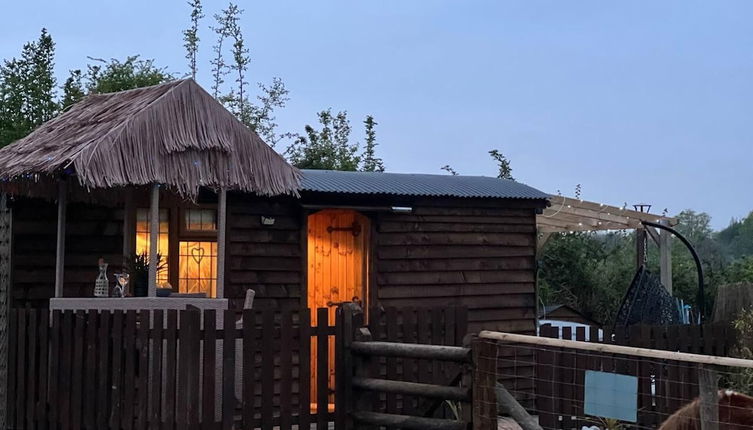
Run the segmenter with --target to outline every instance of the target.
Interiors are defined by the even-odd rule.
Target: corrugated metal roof
[[[303,169],[302,191],[333,193],[360,194],[384,194],[388,195],[487,198],[532,199],[549,199],[548,194],[521,183],[509,180],[479,176],[389,173],[383,172],[351,172],[324,170],[313,170]]]

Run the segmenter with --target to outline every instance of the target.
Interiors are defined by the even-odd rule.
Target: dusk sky
[[[362,120],[368,113],[376,117],[379,151],[389,172],[443,173],[439,168],[447,163],[463,175],[496,175],[495,165],[486,152],[496,147],[511,159],[515,179],[551,193],[573,194],[577,184],[582,184],[582,198],[617,205],[645,202],[674,214],[686,208],[711,213],[715,229],[753,209],[753,1],[642,1],[620,2],[586,1],[240,1],[246,38],[251,50],[250,82],[267,82],[278,75],[290,89],[290,104],[277,114],[281,131],[301,132],[305,124],[314,122],[317,110],[348,110],[357,140],[363,140]],[[179,77],[187,73],[181,31],[189,25],[189,9],[184,1],[65,1],[3,0],[5,16],[0,31],[0,59],[18,55],[23,43],[37,38],[41,27],[47,27],[57,45],[56,68],[61,85],[69,69],[86,67],[87,57],[120,58],[135,54],[152,59]],[[199,83],[209,89],[209,61],[214,36],[208,27],[225,2],[205,1]]]

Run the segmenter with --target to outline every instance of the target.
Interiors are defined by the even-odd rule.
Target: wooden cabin
[[[171,301],[182,306],[182,297],[241,309],[248,289],[255,291],[254,307],[292,308],[333,306],[346,301],[357,301],[367,306],[405,306],[466,305],[471,332],[485,328],[534,334],[536,317],[536,217],[548,204],[548,195],[518,182],[485,177],[363,172],[300,171],[290,166],[251,131],[241,125],[191,79],[148,88],[88,98],[22,140],[0,150],[0,189],[11,196],[10,294],[12,307],[104,307],[130,303],[137,307],[162,307]],[[161,266],[150,258],[150,277],[145,299],[92,299],[100,256],[110,264],[109,275],[123,270],[124,260],[138,253],[163,256]],[[170,289],[170,297],[155,297]]]

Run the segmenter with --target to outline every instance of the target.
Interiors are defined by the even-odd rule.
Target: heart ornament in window
[[[191,250],[191,255],[194,261],[198,264],[202,261],[205,254],[205,252],[204,248],[200,247],[196,247]]]

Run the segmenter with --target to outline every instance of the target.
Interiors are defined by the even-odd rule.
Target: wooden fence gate
[[[214,311],[74,312],[16,309],[10,312],[9,340],[8,429],[254,429],[329,428],[344,429],[346,409],[340,406],[350,395],[336,394],[334,412],[329,410],[329,373],[327,369],[331,341],[336,343],[337,391],[342,390],[348,378],[342,378],[342,325],[331,325],[326,317],[328,309],[318,309],[317,326],[311,326],[311,312],[307,309],[280,312],[275,310]],[[435,309],[371,309],[369,323],[383,340],[415,342],[428,336],[441,344],[458,345],[466,330],[465,310],[453,308]],[[402,371],[406,378],[420,378],[419,369]],[[320,357],[315,368],[310,367],[313,347]],[[310,398],[312,380],[317,386],[317,399]]]
[[[338,416],[338,427],[350,430],[354,428],[364,429],[381,427],[409,429],[436,429],[459,430],[469,428],[472,421],[472,373],[471,348],[452,345],[459,344],[457,328],[458,316],[455,311],[428,313],[418,312],[417,337],[427,340],[435,339],[435,343],[414,343],[419,338],[412,338],[412,343],[380,341],[371,331],[380,329],[380,323],[371,323],[372,330],[363,325],[363,313],[355,305],[346,305],[338,312],[338,326],[342,334],[338,339],[338,374],[346,376],[343,383],[338,385],[338,396],[346,400],[337,406],[345,409],[346,413]],[[398,329],[400,321],[396,313],[385,319],[387,331]]]

